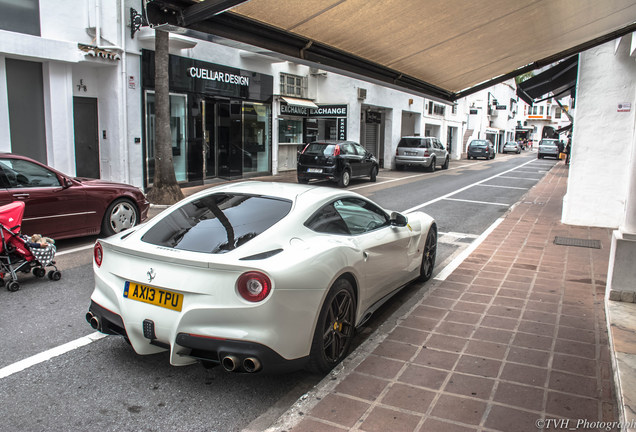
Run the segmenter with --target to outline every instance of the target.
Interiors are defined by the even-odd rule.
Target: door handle
[[[365,251],[363,251],[363,258],[365,262],[369,259],[368,258],[369,254]]]
[[[16,193],[12,195],[14,196],[13,197],[17,199],[25,199],[29,197],[31,195],[27,193]]]

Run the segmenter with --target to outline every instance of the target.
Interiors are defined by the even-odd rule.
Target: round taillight
[[[103,250],[101,244],[97,241],[94,247],[94,260],[97,266],[100,267],[102,263],[103,257]]]
[[[265,274],[255,271],[251,271],[243,274],[239,277],[237,284],[239,294],[246,300],[252,302],[259,302],[265,299],[271,291],[271,281]]]

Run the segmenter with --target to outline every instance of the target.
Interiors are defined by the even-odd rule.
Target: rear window
[[[470,143],[470,146],[479,147],[484,147],[488,144],[487,143],[486,141],[477,141],[475,140]]]
[[[308,155],[331,156],[333,155],[336,146],[334,144],[318,143],[309,143],[303,152],[303,154]]]
[[[539,144],[540,145],[544,145],[557,146],[557,141],[555,140],[541,140]]]
[[[206,196],[177,208],[151,228],[142,236],[142,241],[155,245],[196,252],[219,254],[228,252],[246,243],[265,231],[288,214],[292,205],[291,201],[269,197],[218,193]]]
[[[400,142],[398,143],[398,147],[415,148],[425,148],[427,147],[425,138],[401,138]]]

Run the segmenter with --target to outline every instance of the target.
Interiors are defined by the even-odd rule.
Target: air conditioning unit
[[[362,100],[366,99],[367,95],[367,89],[363,88],[358,88],[358,99]]]
[[[327,74],[327,72],[318,68],[312,67],[310,67],[310,75],[315,76],[326,76]]]

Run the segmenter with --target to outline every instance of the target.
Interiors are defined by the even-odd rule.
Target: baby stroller
[[[55,265],[54,259],[56,248],[52,243],[43,247],[39,244],[28,243],[28,238],[21,235],[21,225],[25,207],[25,203],[21,201],[16,201],[0,207],[0,286],[6,285],[8,290],[13,292],[19,290],[20,286],[17,280],[17,272],[29,273],[32,269],[34,276],[42,278],[46,273],[46,267],[53,267],[54,270],[49,271],[48,275],[51,280],[60,280],[62,274]],[[4,278],[10,279],[7,283]]]

